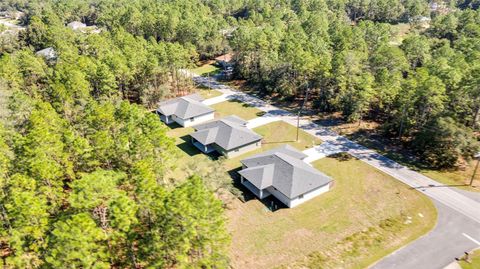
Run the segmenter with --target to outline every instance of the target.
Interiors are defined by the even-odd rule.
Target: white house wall
[[[292,208],[297,206],[320,195],[330,190],[330,184],[327,184],[323,186],[304,194],[303,197],[304,198],[299,198],[299,197],[292,199],[289,204],[286,205],[291,208]]]
[[[172,115],[172,119],[180,125],[184,127],[187,127],[195,125],[206,122],[206,121],[213,120],[214,118],[214,112],[212,112],[203,115],[188,119],[182,119],[174,115]]]
[[[220,153],[224,155],[228,158],[232,158],[240,155],[253,150],[257,149],[261,147],[261,141],[259,141],[254,143],[246,145],[245,146],[230,150],[231,151],[225,151],[219,150]]]

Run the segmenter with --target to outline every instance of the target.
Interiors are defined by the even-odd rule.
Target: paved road
[[[431,268],[436,269],[445,266],[460,254],[475,247],[473,241],[480,241],[480,201],[443,185],[423,175],[397,163],[373,151],[337,134],[328,128],[319,125],[307,120],[300,120],[300,127],[307,132],[336,147],[342,151],[347,152],[370,165],[386,173],[430,197],[437,206],[439,214],[439,221],[437,227],[427,235],[389,256],[377,264],[374,268]],[[278,108],[260,99],[232,89],[219,83],[211,78],[209,79],[190,74],[197,83],[209,86],[223,93],[221,100],[237,99],[279,118],[288,123],[296,126],[296,116],[284,110]],[[470,235],[471,240],[462,234]],[[431,261],[429,266],[428,261]]]
[[[437,208],[439,218],[436,226],[431,232],[408,245],[394,252],[377,263],[370,267],[373,269],[410,269],[414,268],[429,269],[435,269],[442,268],[454,261],[454,257],[461,257],[465,251],[480,247],[480,245],[471,240],[467,236],[474,238],[480,238],[480,231],[478,227],[478,223],[467,217],[457,213],[456,211],[438,202],[434,202]]]

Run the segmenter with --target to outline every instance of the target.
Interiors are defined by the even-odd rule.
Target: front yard
[[[211,107],[216,110],[215,115],[216,118],[219,118],[231,115],[235,115],[245,120],[250,120],[258,117],[264,114],[264,112],[254,107],[237,100],[232,100],[230,101],[226,101],[212,105]]]
[[[432,228],[436,221],[436,209],[427,197],[379,171],[356,159],[343,161],[333,158],[324,158],[312,164],[317,168],[333,178],[336,182],[331,191],[292,209],[281,209],[275,212],[268,211],[260,201],[253,199],[245,203],[238,201],[233,209],[227,212],[230,220],[230,227],[233,237],[231,251],[232,265],[236,268],[267,268],[281,265],[286,268],[364,268],[389,253],[424,234]]]

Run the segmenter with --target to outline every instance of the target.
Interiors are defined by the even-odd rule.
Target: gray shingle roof
[[[300,158],[305,155],[292,147],[284,147],[286,146],[263,153],[259,154],[241,161],[245,168],[238,173],[259,189],[263,189],[272,186],[289,198],[291,199],[327,184],[333,180],[331,178],[301,160],[306,157]]]
[[[191,134],[192,137],[204,145],[208,145],[214,143],[226,150],[230,150],[261,140],[262,136],[259,135],[246,127],[246,121],[236,116],[229,116],[218,120],[194,126],[196,132]]]
[[[200,102],[203,100],[200,96],[196,94],[185,96],[165,101],[160,103],[157,112],[158,112],[166,116],[176,115],[178,117],[182,119],[187,119],[213,112],[215,110]]]

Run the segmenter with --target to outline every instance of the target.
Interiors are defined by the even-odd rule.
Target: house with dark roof
[[[214,110],[208,106],[202,103],[203,98],[196,94],[185,96],[165,101],[160,103],[158,108],[156,112],[160,117],[161,120],[167,124],[172,124],[170,123],[176,122],[180,125],[186,127],[206,122],[214,119]]]
[[[288,145],[286,145],[248,158],[241,161],[243,169],[238,172],[241,177],[241,183],[260,199],[262,199],[272,195],[290,208],[297,206],[325,192],[329,191],[332,179],[316,169],[304,161],[307,155]]]
[[[261,141],[262,137],[250,129],[246,125],[246,121],[236,116],[229,116],[218,120],[194,126],[195,132],[191,134],[192,143],[200,150],[205,153],[210,153],[215,151],[229,158],[237,156],[249,151],[254,150],[261,147]]]

